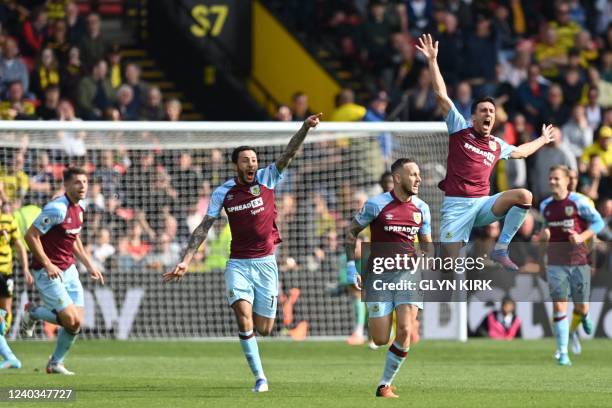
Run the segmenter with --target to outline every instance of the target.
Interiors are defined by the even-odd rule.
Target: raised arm
[[[438,41],[434,42],[430,34],[423,34],[418,40],[416,47],[426,58],[433,83],[433,87],[442,115],[446,117],[452,106],[452,102],[448,95],[444,81],[437,62],[438,48]]]
[[[310,128],[316,127],[319,123],[323,113],[318,113],[307,118],[297,133],[293,135],[282,155],[276,160],[276,166],[279,172],[282,172],[289,164],[296,154],[303,142]]]
[[[183,253],[181,262],[177,264],[173,270],[165,273],[162,277],[163,282],[166,282],[176,280],[181,280],[183,276],[187,271],[190,262],[202,243],[206,240],[208,232],[217,218],[207,215],[206,215],[202,221],[190,236],[188,244]]]
[[[510,154],[510,158],[515,159],[520,159],[525,158],[531,155],[548,143],[554,141],[554,132],[559,130],[555,128],[551,125],[542,125],[542,133],[540,137],[530,142],[523,144],[519,146]]]

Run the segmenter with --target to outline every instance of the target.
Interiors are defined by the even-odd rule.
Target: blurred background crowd
[[[431,33],[439,43],[439,63],[450,94],[460,112],[468,119],[471,100],[484,94],[493,95],[498,103],[495,135],[514,145],[536,138],[543,122],[557,125],[555,141],[530,158],[499,163],[492,179],[492,193],[516,187],[529,187],[538,203],[549,194],[548,170],[552,164],[567,164],[573,171],[572,188],[590,198],[609,224],[601,237],[610,239],[612,214],[612,7],[610,1],[446,0],[293,0],[281,1],[269,0],[265,3],[302,43],[323,42],[346,70],[359,79],[360,89],[347,87],[336,96],[336,110],[325,113],[325,121],[440,121],[440,117],[425,60],[414,50],[415,40],[421,33]],[[87,167],[92,181],[86,242],[102,263],[115,258],[127,269],[133,264],[155,265],[159,271],[174,262],[188,235],[204,213],[211,189],[231,175],[223,148],[189,152],[170,151],[133,152],[123,149],[89,150],[84,132],[61,132],[59,149],[2,149],[0,156],[0,192],[17,212],[30,205],[39,206],[59,191],[61,170],[70,162]],[[126,55],[108,30],[103,30],[103,12],[92,2],[61,0],[0,1],[0,115],[1,119],[88,120],[181,120],[182,100],[164,96],[160,88],[142,80],[142,65]],[[388,161],[385,157],[393,150],[381,143],[383,164],[369,145],[354,154],[341,142],[326,142],[305,148],[300,168],[289,174],[286,190],[279,193],[279,218],[289,249],[298,247],[297,237],[310,237],[306,255],[283,257],[286,268],[299,266],[319,267],[329,252],[342,253],[336,238],[345,221],[371,191]],[[196,269],[222,269],[231,237],[226,223],[219,223]],[[295,89],[291,105],[279,105],[275,119],[301,121],[310,113],[307,90]],[[347,183],[325,177],[342,166],[359,180]],[[519,235],[530,240],[539,217],[535,208]],[[326,186],[307,196],[294,186],[301,182]],[[364,163],[344,163],[347,154],[363,159]]]

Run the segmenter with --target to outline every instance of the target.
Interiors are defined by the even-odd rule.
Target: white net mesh
[[[222,272],[229,253],[229,228],[223,219],[216,223],[205,246],[191,264],[191,272],[182,283],[162,285],[160,275],[175,264],[190,232],[203,218],[212,189],[235,175],[228,156],[233,148],[245,144],[257,147],[260,166],[267,165],[278,157],[300,124],[234,123],[56,123],[51,122],[21,123],[6,123],[0,138],[3,188],[15,204],[15,210],[27,221],[32,205],[41,206],[61,190],[61,170],[70,163],[85,167],[91,176],[83,240],[104,271],[108,282],[104,287],[92,283],[84,272],[81,277],[86,293],[85,336],[122,338],[175,337],[223,337],[236,335],[233,315],[226,301]],[[283,242],[277,249],[281,288],[276,335],[292,334],[294,329],[307,327],[310,336],[348,336],[354,324],[348,295],[331,296],[329,288],[336,284],[343,265],[342,232],[356,209],[355,196],[376,194],[379,177],[394,159],[405,156],[415,159],[421,168],[423,179],[420,196],[431,206],[433,235],[437,236],[442,195],[436,184],[444,177],[448,134],[443,124],[422,123],[406,124],[380,123],[332,124],[324,123],[307,137],[303,149],[286,171],[284,179],[276,189],[278,215],[277,222]],[[22,279],[17,278],[15,321],[12,335],[16,335],[23,303],[27,297],[39,299],[34,290],[25,290]],[[41,328],[36,335],[45,336]]]

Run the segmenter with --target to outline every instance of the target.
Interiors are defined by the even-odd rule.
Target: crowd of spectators
[[[204,217],[213,189],[234,176],[234,171],[227,161],[232,149],[192,149],[188,151],[162,149],[130,150],[119,146],[115,149],[92,148],[88,143],[96,137],[94,133],[59,131],[59,140],[50,139],[47,147],[31,144],[38,136],[21,134],[20,147],[0,147],[0,196],[12,204],[12,213],[28,226],[48,201],[62,194],[62,171],[69,165],[79,165],[87,171],[90,181],[82,239],[99,265],[108,271],[152,270],[160,272],[171,267],[177,260],[191,233]],[[285,171],[284,178],[277,189],[277,224],[284,242],[279,248],[279,265],[283,271],[324,270],[331,272],[330,278],[334,278],[342,250],[337,234],[347,226],[350,215],[357,210],[354,200],[355,191],[374,185],[383,167],[378,159],[358,160],[368,155],[376,156],[376,141],[364,139],[338,146],[334,140],[306,144],[293,166]],[[210,231],[207,241],[190,266],[194,272],[222,271],[229,256],[231,237],[228,221],[224,216]],[[259,151],[261,166],[271,163],[281,153],[275,146]],[[350,156],[355,160],[342,160]],[[362,189],[361,196],[368,196]]]
[[[164,102],[160,87],[150,85],[141,80],[141,68],[133,61],[124,61],[120,47],[106,38],[100,15],[94,12],[81,16],[77,2],[69,0],[36,0],[26,2],[7,0],[0,3],[0,118],[6,120],[119,120],[123,121],[144,120],[180,120],[181,104],[176,98]],[[66,116],[66,109],[74,112],[73,116]]]
[[[97,120],[129,121],[140,120],[180,120],[182,108],[179,100],[171,99],[165,102],[160,88],[146,83],[141,78],[141,67],[134,61],[124,61],[120,47],[106,39],[101,16],[94,11],[81,16],[78,4],[70,0],[36,0],[24,2],[8,0],[0,3],[0,120],[59,120],[64,121]],[[177,227],[191,201],[184,196],[175,175],[173,181],[158,158],[154,159],[152,153],[143,155],[109,150],[92,152],[87,149],[87,134],[83,132],[57,132],[57,142],[50,142],[50,149],[29,149],[26,141],[22,149],[16,150],[2,147],[0,154],[0,194],[10,201],[15,212],[31,222],[39,208],[61,192],[61,171],[67,164],[83,166],[89,171],[91,186],[87,201],[88,213],[84,239],[95,260],[102,268],[120,267],[126,270],[139,266],[146,266],[159,271],[177,260],[182,241],[188,232],[186,224],[180,231]],[[169,210],[166,205],[180,202],[184,205]],[[163,160],[172,169],[172,161],[164,156]],[[200,188],[189,182],[189,187],[198,192]],[[179,169],[177,175],[184,176]]]
[[[363,85],[372,92],[369,101],[359,101],[352,89],[343,89],[336,99],[337,109],[325,117],[337,121],[441,120],[426,65],[414,48],[414,39],[423,32],[431,32],[440,43],[439,62],[455,105],[468,118],[472,99],[487,93],[497,97],[496,135],[515,145],[536,138],[542,122],[557,125],[555,141],[527,160],[500,161],[492,179],[493,192],[519,187],[529,187],[538,202],[548,195],[548,168],[553,164],[566,164],[574,170],[574,189],[590,197],[609,224],[612,217],[612,44],[611,7],[609,2],[549,1],[413,0],[409,1],[353,0],[326,2],[305,0],[285,2],[287,6],[304,12],[299,19],[314,15],[316,24],[291,23],[313,36],[312,26],[317,24],[336,41],[339,57],[367,79]],[[101,265],[118,262],[123,269],[142,264],[161,271],[175,261],[188,236],[203,217],[212,189],[232,175],[223,149],[141,152],[121,150],[86,150],[87,135],[82,132],[59,132],[60,149],[3,149],[0,153],[0,192],[13,202],[16,211],[28,205],[40,206],[60,191],[60,171],[69,161],[87,167],[91,180],[85,241]],[[105,40],[98,14],[81,15],[74,1],[47,1],[29,10],[13,0],[0,4],[0,101],[0,115],[6,119],[42,119],[179,120],[181,109],[179,101],[169,100],[163,108],[161,91],[141,81],[138,64],[122,61],[120,50]],[[393,139],[384,133],[377,140],[382,156],[369,139],[357,142],[329,141],[305,144],[300,165],[288,170],[278,195],[279,228],[286,243],[280,248],[281,269],[333,267],[342,251],[337,236],[354,210],[355,195],[363,196],[390,163]],[[227,222],[220,222],[213,228],[206,251],[197,255],[194,270],[222,270],[231,238]],[[296,90],[290,105],[278,107],[277,120],[304,120],[310,112],[307,93]],[[262,163],[272,160],[273,156],[259,158]]]
[[[328,120],[349,121],[383,121],[387,120],[442,121],[426,62],[415,48],[416,39],[423,33],[430,33],[439,44],[438,61],[450,95],[459,111],[469,120],[471,103],[476,98],[487,94],[495,97],[497,110],[493,134],[514,145],[527,142],[539,136],[542,123],[556,125],[555,140],[527,160],[502,161],[498,164],[492,180],[492,192],[527,186],[534,194],[536,204],[549,195],[548,170],[553,164],[567,164],[577,175],[576,190],[592,199],[604,217],[610,217],[612,192],[612,3],[605,1],[560,0],[552,1],[523,0],[347,0],[332,2],[307,0],[298,2],[290,1],[277,6],[285,23],[296,31],[306,43],[310,40],[331,44],[336,58],[360,80],[360,89],[343,89],[336,98],[336,110],[327,116]],[[299,96],[301,113],[307,103],[307,95],[297,91],[291,105],[279,108],[278,120],[289,120],[298,115],[297,101]],[[380,137],[383,157],[390,153],[389,140]],[[371,98],[357,100],[365,88]]]
[[[181,248],[185,244],[195,218],[199,224],[204,215],[210,193],[210,180],[200,171],[206,154],[202,151],[196,152],[199,161],[195,162],[191,153],[174,151],[158,152],[149,151],[141,152],[121,150],[87,150],[85,156],[72,163],[82,165],[89,174],[90,186],[85,203],[87,207],[83,240],[99,266],[105,269],[114,267],[126,271],[139,267],[144,267],[161,272],[177,262]],[[29,224],[47,202],[63,193],[61,176],[66,162],[52,150],[40,149],[29,149],[26,143],[22,149],[3,148],[0,155],[0,196],[11,203],[13,212],[19,219],[25,218],[24,224]],[[192,268],[199,271],[222,269],[229,254],[230,239],[226,221],[221,221],[211,232],[207,247],[196,258]],[[219,151],[209,152],[212,156],[221,155]],[[223,177],[230,177],[228,170],[224,170]]]

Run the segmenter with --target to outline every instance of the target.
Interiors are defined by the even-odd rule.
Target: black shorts
[[[0,298],[6,298],[13,297],[14,285],[14,274],[6,274],[0,273]]]

